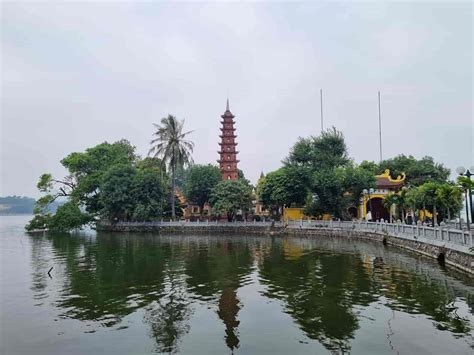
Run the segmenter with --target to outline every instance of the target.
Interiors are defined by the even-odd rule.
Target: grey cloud
[[[468,3],[309,3],[89,3],[42,4],[3,2],[2,6],[1,125],[1,194],[24,194],[36,196],[35,182],[43,171],[64,174],[58,162],[64,155],[102,142],[126,138],[136,145],[141,155],[147,154],[153,123],[170,112],[185,119],[196,143],[195,162],[214,163],[217,158],[219,122],[228,95],[236,118],[241,167],[254,183],[261,172],[276,169],[298,136],[306,136],[319,133],[319,88],[324,89],[324,113],[326,125],[344,130],[351,156],[357,161],[378,159],[377,90],[382,90],[384,156],[389,157],[396,154],[431,155],[451,168],[473,164],[472,67],[472,5]]]

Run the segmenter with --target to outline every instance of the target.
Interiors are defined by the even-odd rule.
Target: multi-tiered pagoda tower
[[[222,179],[227,180],[238,180],[238,171],[237,164],[240,160],[237,160],[237,153],[236,148],[237,144],[235,140],[236,138],[234,124],[234,117],[229,108],[229,101],[227,98],[226,112],[221,116],[223,120],[221,122],[222,125],[220,138],[221,138],[219,155],[220,153],[220,158],[218,161],[220,168]]]

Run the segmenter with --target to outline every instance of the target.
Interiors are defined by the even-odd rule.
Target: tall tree
[[[252,204],[252,187],[242,180],[222,180],[217,185],[212,192],[210,201],[213,207],[212,210],[213,215],[217,216],[227,214],[228,220],[234,220],[238,211],[241,211],[243,215],[249,210]]]
[[[406,182],[413,186],[419,186],[426,182],[432,181],[440,183],[446,182],[449,176],[450,172],[443,164],[435,163],[432,157],[426,156],[421,159],[417,159],[412,156],[398,155],[396,157],[382,161],[379,165],[379,173],[382,173],[385,169],[389,169],[394,177],[403,174],[401,173],[406,173]]]
[[[344,166],[349,163],[346,144],[342,132],[333,127],[332,128],[322,132],[320,136],[299,139],[292,148],[289,155],[284,161],[285,165],[309,166],[313,171],[323,169],[329,169]]]
[[[87,149],[83,152],[75,152],[62,159],[61,163],[67,170],[67,175],[61,178],[55,177],[48,173],[42,174],[36,187],[45,195],[37,200],[34,221],[26,228],[31,228],[43,226],[42,228],[61,229],[57,227],[64,221],[64,230],[68,230],[73,223],[69,223],[72,218],[58,218],[62,215],[70,217],[79,210],[85,208],[88,218],[78,218],[74,221],[83,221],[92,220],[104,210],[101,200],[102,190],[100,186],[103,180],[103,176],[114,166],[119,165],[133,166],[137,160],[134,147],[126,140],[121,140],[112,144],[105,142]],[[60,215],[53,220],[48,207],[59,198],[68,200],[78,208],[73,209],[71,204],[62,209]]]
[[[433,227],[437,226],[437,208],[440,204],[438,190],[440,185],[434,182],[428,182],[418,187],[418,188],[423,198],[424,203],[427,208],[432,211],[433,215]]]
[[[297,202],[294,197],[298,197],[298,202],[305,201],[312,206],[305,209],[320,213],[331,213],[338,216],[342,215],[343,205],[347,199],[343,198],[344,188],[344,172],[339,170],[351,164],[347,152],[347,147],[342,133],[333,127],[325,131],[319,136],[299,139],[292,148],[288,157],[284,160],[285,168],[290,168],[296,171],[293,176],[298,178],[291,178],[283,188],[275,189],[270,196],[274,198],[280,196],[280,201],[284,201],[288,198],[292,202]],[[266,189],[262,189],[262,198],[265,202]],[[269,173],[266,178],[268,186],[272,177]],[[294,187],[299,193],[288,194]],[[361,174],[351,174],[360,180]],[[302,188],[296,185],[301,182],[305,186]],[[354,190],[358,189],[354,185]]]
[[[257,191],[259,199],[266,207],[279,207],[295,205],[303,205],[308,192],[308,179],[303,168],[296,166],[287,166],[270,173],[261,180],[257,188]]]
[[[448,221],[451,221],[452,213],[455,215],[461,210],[462,206],[463,197],[462,195],[462,191],[459,187],[448,183],[440,185],[437,191],[438,199],[440,203],[440,207],[443,208],[446,214]]]
[[[99,188],[104,174],[113,166],[122,164],[131,166],[136,160],[135,147],[131,146],[129,142],[125,140],[121,140],[112,144],[106,142],[87,149],[83,152],[75,152],[70,154],[61,160],[61,164],[67,169],[68,173],[64,178],[55,178],[50,174],[46,173],[41,176],[37,186],[40,191],[46,194],[40,199],[39,204],[46,206],[61,197],[74,199],[79,204],[85,206],[87,212],[94,214],[98,213],[102,208],[100,204],[100,198],[101,192]]]
[[[133,183],[136,173],[136,169],[135,167],[123,164],[119,164],[108,170],[106,174],[104,174],[100,187],[102,192],[100,202],[103,207],[102,212],[102,216],[112,221],[118,220],[125,221],[131,219],[135,203],[132,192],[133,188]]]
[[[383,199],[383,203],[384,207],[388,209],[390,213],[390,223],[394,222],[393,221],[391,210],[392,206],[397,206],[398,202],[398,195],[394,193],[394,194],[389,195],[387,196]],[[403,217],[403,212],[402,215]]]
[[[160,157],[166,165],[167,164],[171,173],[171,183],[172,187],[171,192],[171,201],[172,217],[174,220],[176,216],[175,205],[175,183],[176,185],[175,175],[178,168],[188,165],[192,163],[192,154],[194,146],[193,142],[186,139],[186,136],[193,131],[184,131],[184,120],[179,121],[176,117],[169,115],[166,117],[161,119],[161,124],[154,124],[156,130],[153,134],[154,138],[151,142],[152,147],[149,151],[149,155],[156,157]]]
[[[368,170],[362,166],[356,166],[352,164],[348,164],[345,168],[340,168],[343,173],[343,183],[345,191],[350,193],[351,201],[353,205],[357,206],[359,203],[361,195],[364,189],[375,187],[375,176]]]
[[[186,175],[185,188],[185,194],[187,199],[191,202],[198,205],[200,207],[201,215],[204,206],[210,199],[212,191],[221,179],[221,174],[219,168],[210,164],[208,165],[195,165],[191,167]]]
[[[312,192],[317,200],[319,201],[320,209],[320,213],[328,213],[338,218],[343,218],[343,211],[347,201],[344,197],[345,190],[344,179],[345,178],[343,169],[325,169],[314,172],[313,176],[312,185]]]
[[[133,178],[131,187],[132,187],[131,193],[133,197],[134,206],[133,207],[133,219],[140,221],[148,221],[158,219],[162,217],[164,208],[166,205],[166,198],[169,190],[167,182],[157,173],[155,168],[147,169],[137,169],[136,173]]]

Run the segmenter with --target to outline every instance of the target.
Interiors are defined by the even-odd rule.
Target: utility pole
[[[322,87],[320,90],[320,101],[321,117],[321,133],[322,133],[324,129],[323,122],[323,98]]]
[[[380,91],[378,91],[378,105],[379,123],[379,142],[380,158],[380,162],[382,162],[382,141],[381,124],[381,110],[380,95]]]

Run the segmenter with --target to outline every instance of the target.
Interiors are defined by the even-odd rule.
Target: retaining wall
[[[203,224],[199,225],[166,226],[152,225],[97,225],[97,231],[142,233],[143,232],[191,234],[231,234],[280,236],[304,236],[327,237],[333,236],[362,239],[381,242],[399,247],[416,252],[423,255],[438,259],[440,261],[472,274],[474,274],[474,255],[467,250],[467,248],[461,249],[448,243],[432,240],[422,238],[418,239],[409,239],[384,232],[351,230],[336,228],[315,228],[311,229],[297,228],[288,228],[253,225],[226,225],[212,224],[206,225]]]

